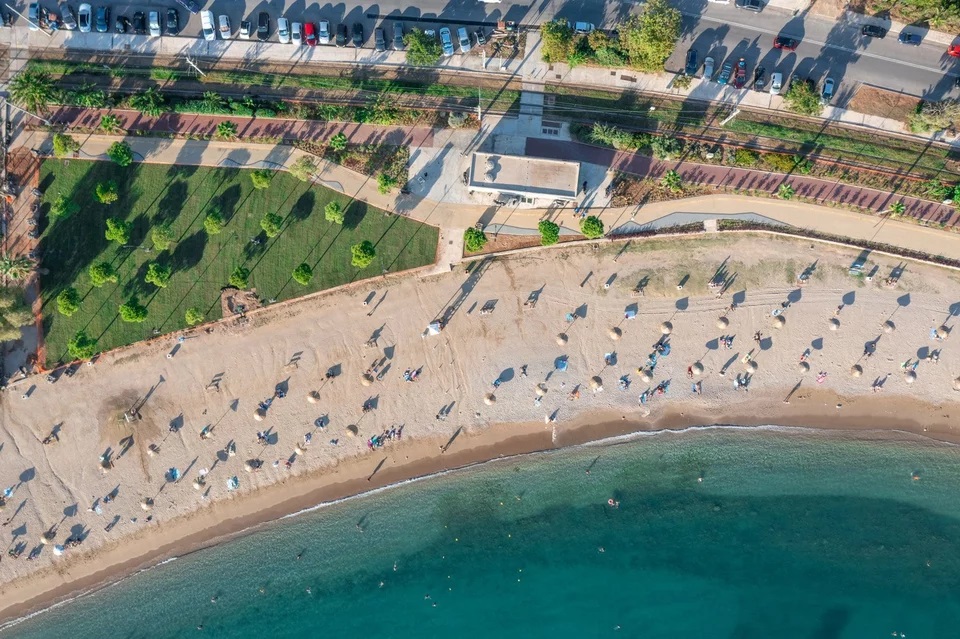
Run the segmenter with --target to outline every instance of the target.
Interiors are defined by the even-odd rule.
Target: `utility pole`
[[[185,61],[186,59],[187,64],[193,68],[201,77],[205,77],[205,74],[189,56],[186,56]]]
[[[38,115],[24,109],[14,104],[1,94],[0,95],[0,104],[8,106],[18,111],[27,115],[38,119],[48,126],[52,126],[52,123],[48,120]]]

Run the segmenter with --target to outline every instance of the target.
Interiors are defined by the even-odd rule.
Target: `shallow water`
[[[847,638],[886,637],[903,632],[908,638],[956,636],[960,612],[960,448],[902,436],[897,441],[856,439],[807,431],[712,429],[641,437],[625,443],[582,448],[500,462],[407,485],[286,520],[239,539],[153,569],[2,631],[0,637],[36,638],[313,637],[616,637]],[[620,501],[619,509],[606,505],[610,497]]]

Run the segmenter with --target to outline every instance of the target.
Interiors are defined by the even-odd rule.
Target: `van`
[[[460,51],[463,54],[467,54],[472,47],[470,38],[466,28],[465,27],[461,27],[457,29],[457,33]]]
[[[216,34],[216,29],[214,25],[214,16],[212,11],[208,10],[202,10],[200,13],[202,33],[205,40],[210,41],[215,40]]]
[[[403,50],[404,46],[403,35],[404,37],[403,27],[402,23],[398,22],[394,22],[393,27],[393,48],[398,51]]]

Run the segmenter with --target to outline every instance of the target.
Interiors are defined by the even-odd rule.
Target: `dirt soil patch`
[[[539,234],[520,235],[504,234],[489,234],[487,242],[482,250],[474,253],[465,252],[465,256],[474,256],[537,246],[541,243]],[[561,243],[584,239],[580,234],[571,236],[569,235],[561,235],[559,241]]]
[[[848,106],[850,110],[869,115],[884,117],[906,122],[911,114],[915,112],[921,100],[914,96],[866,85],[860,85]]]
[[[673,192],[659,184],[657,180],[640,179],[627,175],[619,175],[615,181],[611,195],[611,206],[620,207],[680,199],[714,193],[715,189],[709,187],[693,184],[684,184],[682,190],[678,192]]]
[[[221,293],[221,308],[223,317],[228,317],[235,314],[242,314],[256,309],[261,306],[260,299],[255,289],[241,291],[235,288],[226,288]]]

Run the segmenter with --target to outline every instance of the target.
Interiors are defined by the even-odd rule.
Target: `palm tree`
[[[675,170],[668,170],[661,179],[661,185],[665,187],[673,193],[680,193],[683,189],[682,179],[679,173]]]
[[[903,215],[906,209],[905,205],[903,201],[898,201],[890,206],[889,211],[893,217],[899,217]]]
[[[795,194],[795,189],[790,185],[785,183],[780,185],[777,192],[777,196],[782,199],[786,200],[790,200]]]
[[[113,133],[119,130],[121,122],[119,117],[113,114],[107,114],[101,116],[100,127],[105,133]]]
[[[17,281],[26,279],[32,271],[34,266],[32,261],[24,256],[14,258],[4,255],[0,260],[0,276]]]
[[[26,69],[15,76],[9,83],[9,92],[14,102],[26,110],[36,113],[41,113],[45,111],[47,106],[55,99],[57,92],[52,79],[47,73]]]

